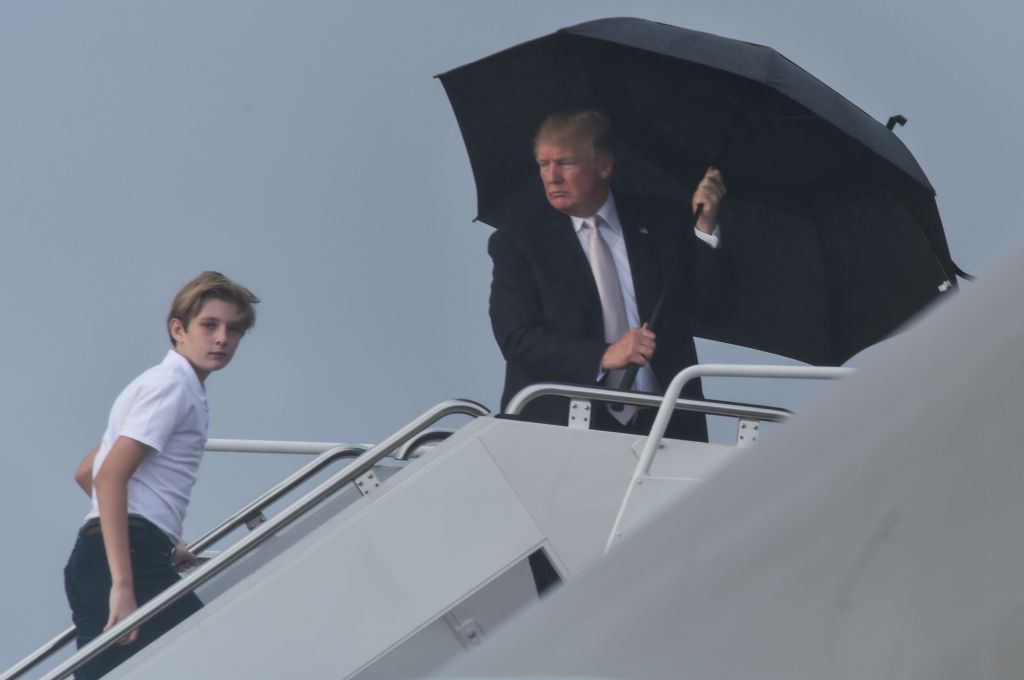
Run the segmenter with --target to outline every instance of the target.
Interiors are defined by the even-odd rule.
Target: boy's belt
[[[83,534],[89,536],[96,535],[101,533],[101,526],[99,518],[91,518],[85,522],[81,530]],[[139,515],[129,514],[127,517],[128,526],[131,527],[146,529],[156,527],[152,523]]]

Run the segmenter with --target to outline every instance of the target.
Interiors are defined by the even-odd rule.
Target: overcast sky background
[[[463,395],[497,408],[503,366],[485,313],[491,266],[484,247],[491,228],[475,223],[475,192],[465,150],[437,73],[568,25],[605,16],[638,16],[772,46],[879,119],[902,112],[911,122],[898,132],[934,183],[954,259],[967,271],[981,274],[1020,239],[1019,163],[1024,153],[1019,43],[1022,11],[1012,2],[936,3],[931,0],[839,2],[820,1],[439,2],[75,1],[3,0],[0,4],[0,305],[4,313],[0,349],[6,363],[0,405],[7,449],[0,484],[0,536],[6,549],[0,595],[7,616],[0,637],[0,672],[70,624],[60,574],[88,502],[72,482],[73,467],[101,436],[112,400],[130,379],[161,359],[168,346],[163,323],[171,297],[181,284],[203,269],[218,269],[248,285],[262,298],[257,325],[227,370],[210,378],[211,437],[376,442],[439,401]],[[297,459],[209,454],[185,526],[195,537],[299,463]],[[710,396],[799,406],[814,390],[710,381]],[[765,361],[767,355],[701,342],[702,361]]]

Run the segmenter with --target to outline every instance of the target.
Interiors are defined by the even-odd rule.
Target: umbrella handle
[[[662,307],[668,291],[673,284],[677,270],[673,269],[666,278],[661,292],[649,319],[646,323],[647,327],[652,329],[657,321]],[[618,389],[627,390],[632,390],[640,366],[632,362],[625,370],[622,382]],[[703,212],[704,208],[704,203],[698,203],[697,208],[693,214],[691,224],[691,229],[696,228],[696,224]]]
[[[626,369],[623,377],[623,381],[619,388],[627,391],[632,390],[633,385],[637,376],[639,369],[639,364],[631,363]]]

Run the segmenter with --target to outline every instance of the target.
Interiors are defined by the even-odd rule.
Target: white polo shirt
[[[141,515],[161,529],[176,543],[181,537],[185,513],[206,444],[208,427],[208,408],[205,391],[194,370],[185,358],[171,349],[162,362],[146,371],[130,383],[115,400],[101,444],[93,463],[92,473],[94,479],[118,436],[126,436],[154,449],[143,460],[127,484],[127,508],[129,513]],[[92,509],[86,519],[100,516],[95,489],[92,495]]]

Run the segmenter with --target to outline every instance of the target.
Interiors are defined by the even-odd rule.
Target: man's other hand
[[[692,210],[696,214],[698,204],[703,204],[704,208],[696,224],[697,229],[708,234],[712,234],[718,222],[718,213],[721,203],[727,192],[721,172],[717,168],[709,167],[694,193],[692,200]]]

